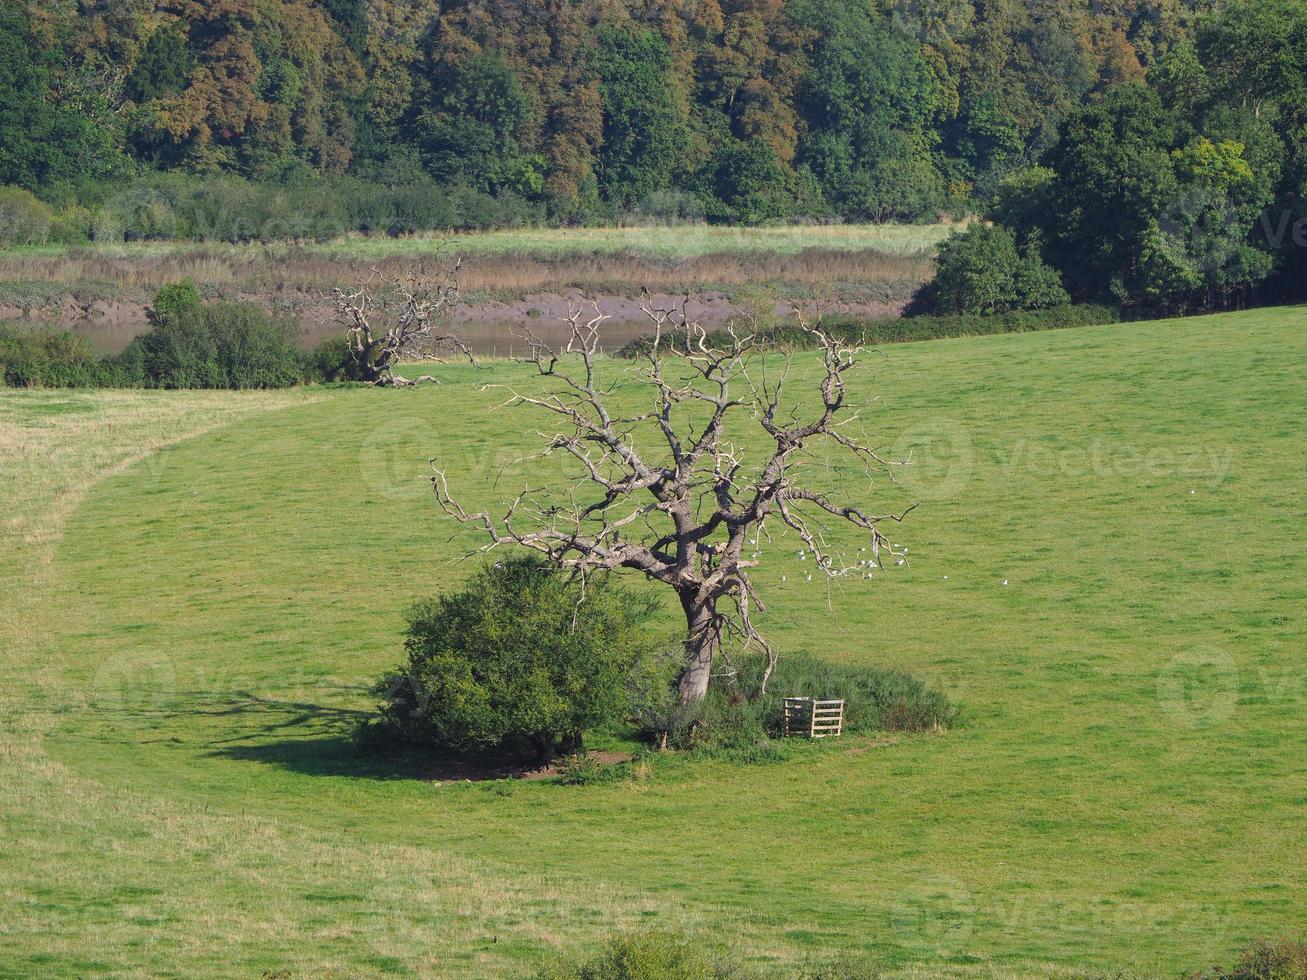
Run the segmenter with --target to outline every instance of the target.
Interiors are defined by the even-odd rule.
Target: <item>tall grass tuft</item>
[[[956,722],[957,708],[945,695],[916,678],[899,671],[857,665],[831,663],[804,653],[781,656],[770,678],[765,695],[761,690],[766,661],[761,654],[733,658],[703,701],[683,706],[670,696],[664,702],[647,704],[637,720],[643,738],[657,745],[710,752],[738,762],[775,762],[784,754],[768,741],[783,735],[783,701],[787,696],[845,700],[844,733],[854,735],[881,732],[927,732],[947,729]]]

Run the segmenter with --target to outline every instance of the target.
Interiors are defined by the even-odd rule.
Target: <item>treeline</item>
[[[505,0],[126,0],[94,4],[65,0],[7,0],[0,12],[0,184],[20,187],[42,199],[25,203],[25,228],[56,235],[241,238],[320,235],[350,228],[392,231],[532,222],[599,222],[632,215],[751,223],[792,217],[914,221],[967,212],[991,197],[1005,177],[1037,163],[1053,147],[1067,113],[1151,74],[1190,43],[1202,0]],[[357,195],[368,201],[352,209],[334,203]],[[228,221],[205,218],[220,208]]]
[[[942,248],[937,278],[917,297],[916,309],[941,313],[987,313],[1052,306],[1067,302],[1109,303],[1147,313],[1185,313],[1302,297],[1307,253],[1307,4],[1304,0],[1231,0],[1217,13],[1199,19],[1191,36],[1170,48],[1143,82],[1123,84],[1069,114],[1039,164],[1001,179],[988,208],[995,225],[975,225]]]

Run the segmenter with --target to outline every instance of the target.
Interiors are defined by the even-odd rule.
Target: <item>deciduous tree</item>
[[[438,468],[432,486],[446,516],[480,528],[487,540],[482,551],[506,546],[536,551],[557,566],[582,575],[628,569],[674,592],[686,619],[685,662],[678,686],[683,703],[703,698],[724,641],[730,638],[773,652],[752,618],[764,606],[751,574],[759,565],[762,541],[774,532],[794,535],[814,573],[834,580],[868,578],[871,565],[905,558],[880,528],[904,514],[877,514],[863,500],[845,501],[823,486],[806,464],[813,452],[824,447],[843,459],[840,465],[881,471],[890,464],[857,435],[860,400],[848,387],[861,354],[811,322],[803,328],[817,348],[818,377],[805,409],[796,408],[789,358],[760,354],[744,324],[730,328],[724,339],[712,336],[684,310],[645,307],[655,330],[632,381],[647,398],[639,409],[618,401],[615,384],[601,377],[598,353],[604,314],[572,312],[569,343],[558,351],[528,332],[533,351],[530,360],[547,383],[544,392],[512,391],[509,404],[532,408],[558,425],[542,433],[544,455],[560,455],[576,466],[577,484],[557,492],[524,490],[500,516],[466,510],[456,497],[447,473]]]

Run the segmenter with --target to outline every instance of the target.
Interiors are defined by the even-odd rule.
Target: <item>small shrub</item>
[[[621,936],[611,940],[604,952],[595,958],[579,964],[559,963],[539,973],[540,980],[743,980],[753,975],[731,961],[720,947],[689,936],[667,931],[658,930]]]
[[[625,781],[631,778],[631,768],[627,763],[606,765],[586,754],[582,753],[564,758],[558,765],[558,782],[563,785],[595,785]]]
[[[54,217],[50,208],[27,190],[16,187],[0,187],[0,247],[26,246],[44,244],[49,238]]]
[[[95,353],[86,338],[64,331],[30,329],[0,325],[0,382],[4,386],[18,388],[50,388],[91,387],[100,384],[99,367]]]
[[[844,732],[849,735],[888,731],[924,732],[952,726],[957,710],[942,694],[903,672],[827,662],[804,654],[782,656],[769,682],[767,695],[758,696],[766,660],[760,655],[737,658],[735,679],[712,688],[705,699],[685,706],[670,699],[660,705],[647,707],[636,717],[642,736],[654,745],[691,750],[742,763],[772,762],[784,758],[784,749],[769,740],[783,735],[783,699],[788,696],[845,699]]]
[[[1307,980],[1307,942],[1286,939],[1274,941],[1261,940],[1243,950],[1234,966],[1228,969],[1216,968],[1193,975],[1192,980]]]
[[[1035,244],[1019,250],[1012,232],[1000,225],[976,223],[950,237],[941,248],[935,278],[920,289],[908,313],[991,315],[1018,310],[1035,310],[1066,305],[1071,301],[1057,272],[1045,264]]]
[[[315,379],[325,382],[341,382],[361,379],[353,376],[356,372],[356,360],[351,356],[347,340],[342,336],[330,336],[319,342],[308,356],[310,372]]]
[[[186,281],[160,290],[148,315],[152,329],[138,340],[145,384],[150,387],[172,389],[263,389],[289,387],[303,382],[305,371],[304,358],[295,346],[295,327],[271,319],[261,308],[247,303],[204,304],[193,284]]]
[[[654,610],[654,603],[594,577],[582,587],[534,557],[511,558],[481,569],[462,590],[419,604],[410,612],[406,665],[381,681],[382,715],[390,729],[402,739],[460,751],[510,748],[514,743],[531,745],[541,762],[549,762],[557,751],[578,752],[584,730],[620,721],[631,708],[630,674],[641,674],[649,647],[639,628]]]
[[[758,702],[761,721],[768,733],[779,733],[783,726],[783,700],[786,696],[845,699],[844,731],[848,734],[863,734],[887,731],[925,732],[950,727],[955,720],[956,709],[943,694],[907,673],[858,665],[833,663],[805,654],[781,656],[769,683],[767,696]],[[761,656],[741,659],[737,684],[747,691],[756,691],[760,685],[765,662]]]

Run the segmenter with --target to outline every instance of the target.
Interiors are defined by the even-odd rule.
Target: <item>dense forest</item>
[[[1004,175],[1036,162],[1054,143],[1067,112],[1125,82],[1141,79],[1189,36],[1196,14],[1192,0],[900,0],[45,0],[4,0],[0,41],[0,183],[24,187],[56,203],[93,197],[96,187],[158,174],[234,174],[253,181],[290,184],[351,173],[392,184],[424,180],[510,201],[521,215],[563,222],[600,220],[639,208],[724,220],[755,221],[792,215],[836,216],[849,220],[912,220],[965,211]]]
[[[5,0],[0,19],[0,183],[9,225],[67,239],[104,237],[248,239],[538,223],[575,224],[630,219],[917,221],[987,213],[1003,227],[971,253],[999,250],[1013,259],[999,293],[1030,272],[1043,289],[1041,258],[1058,270],[1072,298],[1175,307],[1226,305],[1296,264],[1305,170],[1301,136],[1307,116],[1307,0],[454,0]],[[1014,306],[1001,296],[980,305]]]

